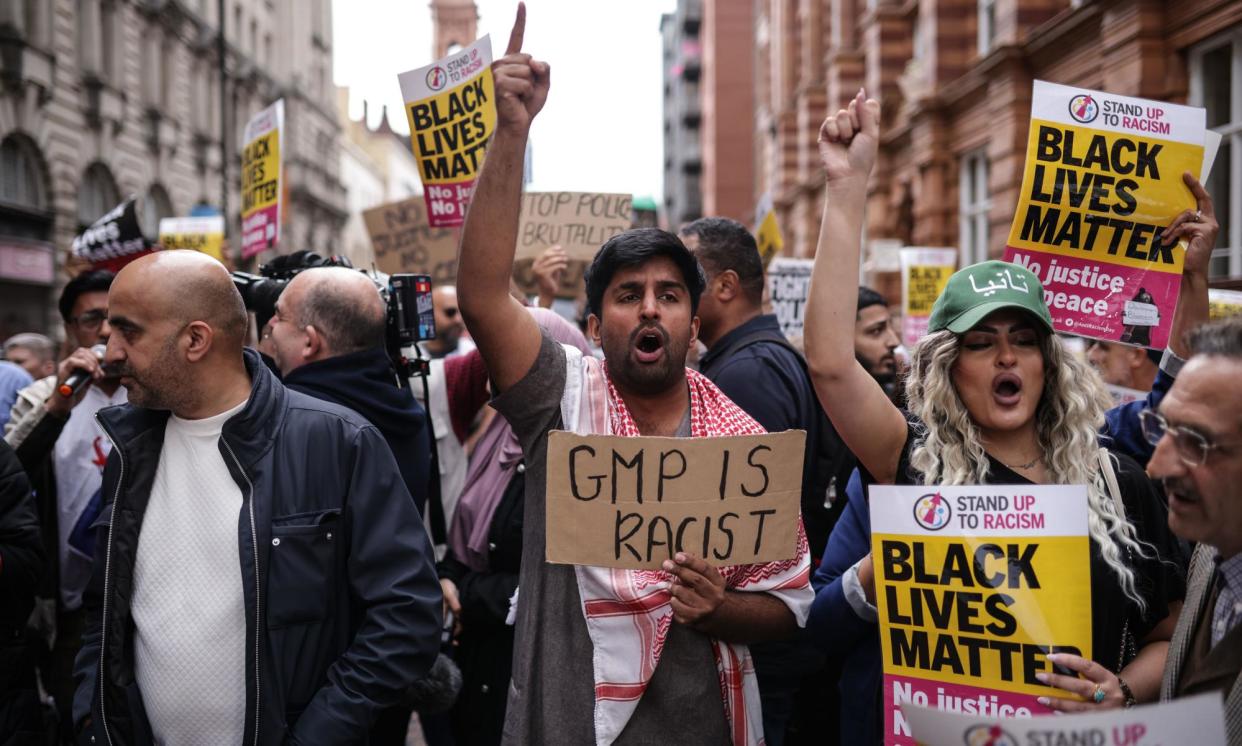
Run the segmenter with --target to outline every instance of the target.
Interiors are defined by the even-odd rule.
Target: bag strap
[[[1098,456],[1101,472],[1105,479],[1108,490],[1118,515],[1122,520],[1126,519],[1126,512],[1119,485],[1109,452],[1106,448],[1101,447],[1098,451]]]

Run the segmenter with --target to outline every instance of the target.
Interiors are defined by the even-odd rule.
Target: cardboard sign
[[[712,438],[670,438],[581,435],[559,431],[550,433],[547,452],[546,553],[547,562],[633,569],[656,569],[678,551],[689,551],[717,567],[788,559],[796,555],[805,431],[790,431],[774,434]]]
[[[813,266],[813,260],[779,257],[772,261],[767,270],[769,294],[773,309],[785,337],[792,339],[803,336],[805,309]]]
[[[1180,284],[1185,246],[1163,247],[1158,234],[1184,209],[1195,209],[1195,200],[1182,180],[1182,172],[1200,173],[1204,160],[1206,110],[1035,81],[1026,168],[1004,259],[1027,266],[1041,279],[1056,331],[1161,349],[1166,346]]]
[[[528,192],[523,195],[518,243],[515,255],[517,259],[535,258],[552,245],[560,245],[571,259],[591,262],[605,241],[632,227],[632,196],[628,194],[576,192]]]
[[[990,715],[1022,717],[1049,711],[1036,700],[1051,691],[1034,674],[1053,670],[1045,654],[1064,651],[1091,658],[1091,603],[1087,492],[1085,486],[1009,485],[961,486],[873,486],[869,492],[876,593],[884,671],[885,744],[914,744],[900,707],[905,703],[955,710],[967,703],[986,703]]]
[[[1209,318],[1214,321],[1236,315],[1242,314],[1242,291],[1211,288],[1209,292]]]
[[[199,217],[165,218],[160,221],[158,242],[164,249],[185,249],[198,251],[205,253],[223,263],[224,220],[223,216],[205,216]]]
[[[398,78],[406,108],[414,154],[425,189],[424,193],[431,227],[451,227],[461,225],[483,160],[486,145],[496,125],[496,115],[490,39],[485,36],[456,53],[423,67],[400,74]]]
[[[374,249],[376,268],[387,274],[410,273],[431,275],[433,285],[450,284],[456,281],[457,237],[452,229],[432,227],[428,221],[426,207],[421,197],[413,197],[403,200],[363,211],[363,219]]]
[[[528,294],[538,293],[538,285],[533,273],[533,260],[552,245],[560,245],[570,258],[570,265],[562,275],[557,293],[558,297],[573,299],[584,293],[583,275],[587,266],[608,239],[633,227],[632,195],[617,193],[563,192],[528,192],[523,195],[519,232],[513,277],[518,287]]]
[[[933,746],[985,746],[1072,746],[1172,746],[1176,744],[1194,744],[1198,746],[1223,746],[1226,742],[1223,707],[1220,695],[1213,693],[1122,709],[1031,718],[999,718],[985,713],[965,714],[912,705],[903,705],[903,712],[918,743]]]
[[[242,258],[248,258],[274,247],[279,238],[282,215],[283,190],[281,186],[284,107],[282,98],[257,114],[247,123],[243,138],[241,186],[242,214]]]
[[[927,332],[932,307],[943,291],[951,275],[956,271],[957,259],[957,250],[950,248],[923,248],[914,247],[900,249],[902,280],[903,314],[902,319],[902,342],[908,347],[915,345]]]
[[[585,294],[585,287],[584,276],[589,262],[575,260],[571,260],[562,275],[555,294],[557,298],[570,299],[577,299]],[[538,294],[539,290],[538,281],[534,273],[534,259],[521,259],[514,262],[512,277],[515,284],[523,293],[529,296]]]
[[[784,245],[772,199],[770,194],[764,194],[760,199],[756,207],[755,236],[759,252],[764,266],[767,267],[775,256],[783,251]]]
[[[153,248],[142,232],[137,216],[136,197],[131,196],[98,219],[73,240],[71,251],[73,256],[89,263],[92,269],[105,269],[115,272],[138,257],[151,252]]]

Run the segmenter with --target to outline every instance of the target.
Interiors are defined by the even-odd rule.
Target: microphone
[[[92,377],[91,371],[78,368],[73,370],[63,383],[57,389],[59,394],[66,398],[72,398]],[[95,355],[98,360],[102,362],[106,353],[106,344],[96,344],[90,348],[91,353]]]

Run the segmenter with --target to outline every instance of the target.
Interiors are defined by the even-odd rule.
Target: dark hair
[[[91,292],[105,292],[109,290],[115,276],[112,272],[105,270],[89,270],[71,279],[65,286],[58,301],[58,309],[63,320],[68,324],[75,303],[81,295]]]
[[[1189,333],[1186,338],[1193,356],[1203,355],[1242,359],[1242,317],[1235,316],[1200,326]]]
[[[763,264],[754,237],[741,223],[724,217],[705,217],[694,221],[683,227],[680,232],[682,236],[695,236],[699,240],[695,254],[706,271],[713,275],[728,270],[734,270],[748,299],[757,305],[762,302],[765,277]]]
[[[359,302],[347,293],[340,292],[329,282],[322,281],[311,284],[306,290],[298,310],[297,326],[301,328],[312,325],[323,335],[333,354],[341,355],[385,345],[386,317],[381,305],[379,314],[371,313],[373,305]]]
[[[699,301],[706,284],[706,278],[699,262],[676,235],[656,228],[637,228],[615,235],[602,246],[585,273],[588,312],[602,318],[602,302],[604,293],[616,272],[621,269],[641,265],[654,258],[669,257],[681,272],[690,296],[692,314],[697,312]]]
[[[881,305],[887,307],[887,303],[883,296],[876,291],[866,286],[859,286],[858,293],[857,309],[856,314],[868,307],[876,305]]]

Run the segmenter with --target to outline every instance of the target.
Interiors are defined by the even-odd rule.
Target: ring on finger
[[[1197,210],[1194,215],[1195,215],[1195,222],[1202,222],[1204,218],[1201,210]]]
[[[1095,688],[1092,695],[1092,699],[1095,704],[1099,704],[1103,702],[1106,696],[1104,688],[1102,684],[1096,684]]]

